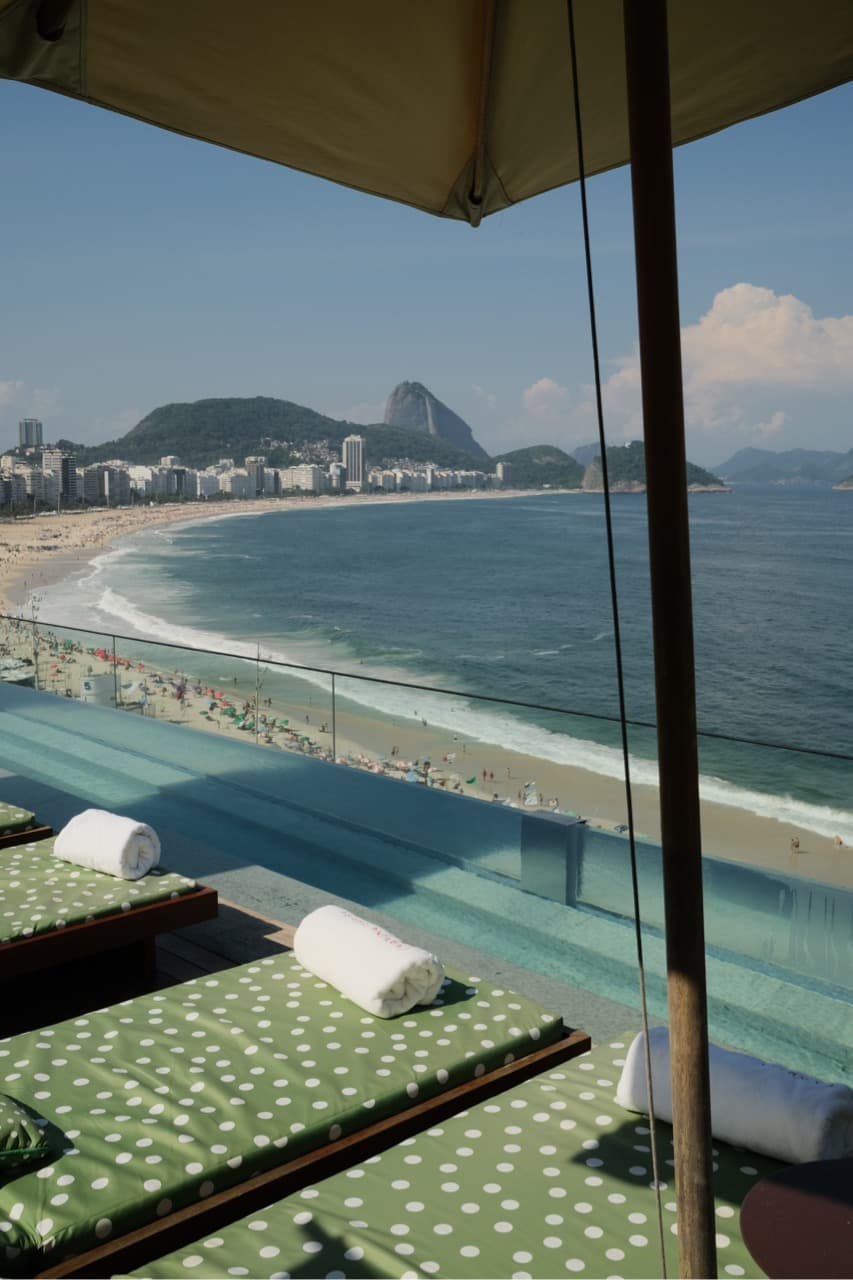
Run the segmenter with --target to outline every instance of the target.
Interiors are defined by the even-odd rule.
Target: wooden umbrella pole
[[[670,111],[666,0],[624,0],[625,34],[650,555],[667,955],[676,1189],[679,1230],[680,1273],[684,1277],[716,1277],[701,852],[688,513]]]

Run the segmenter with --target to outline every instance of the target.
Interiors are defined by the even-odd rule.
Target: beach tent
[[[671,147],[840,84],[853,75],[853,3],[849,0],[669,0],[629,0],[360,0],[315,0],[275,5],[266,0],[180,0],[0,0],[0,74],[102,105],[161,126],[468,223],[561,184],[632,161],[642,391],[645,432],[673,1074],[680,1258],[684,1275],[714,1275],[701,874],[692,625]]]

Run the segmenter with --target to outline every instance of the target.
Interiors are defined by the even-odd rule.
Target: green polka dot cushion
[[[0,801],[0,836],[11,834],[26,830],[35,825],[35,817],[33,813],[15,805]]]
[[[128,911],[141,905],[182,895],[197,887],[195,881],[158,867],[137,881],[129,881],[66,862],[53,855],[54,838],[0,850],[0,943],[10,942],[97,918]]]
[[[6,1176],[10,1170],[41,1161],[61,1150],[60,1134],[50,1126],[46,1119],[22,1107],[15,1099],[0,1093],[0,1179]]]
[[[562,1022],[525,998],[478,981],[449,978],[434,1004],[387,1021],[371,1016],[302,969],[289,952],[132,1000],[56,1026],[0,1041],[0,1085],[62,1129],[66,1140],[62,1154],[47,1166],[0,1186],[0,1274],[7,1277],[32,1274],[270,1168],[311,1151],[560,1037]]]
[[[133,1273],[153,1278],[193,1275],[201,1277],[518,1277],[648,1277],[662,1274],[648,1125],[637,1115],[619,1110],[613,1098],[630,1036],[520,1085],[382,1154],[222,1229]],[[780,1168],[778,1162],[719,1143],[715,1147],[715,1188],[719,1276],[756,1274],[738,1230],[738,1206],[756,1179]],[[658,1124],[659,1174],[668,1274],[678,1275],[675,1202],[673,1196],[671,1127]]]

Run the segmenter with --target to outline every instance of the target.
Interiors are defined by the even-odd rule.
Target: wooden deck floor
[[[218,918],[174,933],[161,935],[157,942],[156,957],[158,985],[165,986],[273,954],[292,947],[294,927],[220,899]]]
[[[122,948],[37,973],[28,978],[16,981],[4,1005],[0,1035],[11,1035],[43,1027],[128,998],[280,952],[291,945],[295,928],[220,899],[218,916],[214,919],[158,938],[154,953],[154,964],[141,946]]]

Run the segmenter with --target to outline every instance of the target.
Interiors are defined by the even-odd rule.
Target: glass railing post
[[[256,746],[259,742],[260,732],[260,650],[259,643],[257,643],[256,650],[256,683],[255,696],[254,719],[254,733]]]
[[[116,642],[116,638],[113,634],[111,637],[112,645],[112,660],[114,684],[114,704],[117,709],[119,706],[119,683],[117,657]]]
[[[33,612],[32,623],[32,627],[33,635],[32,639],[33,655],[34,683],[36,691],[40,689],[39,668],[38,628],[35,614]]]
[[[337,760],[336,741],[336,702],[335,679],[335,673],[331,672],[331,715],[332,737],[332,758],[333,762]]]

